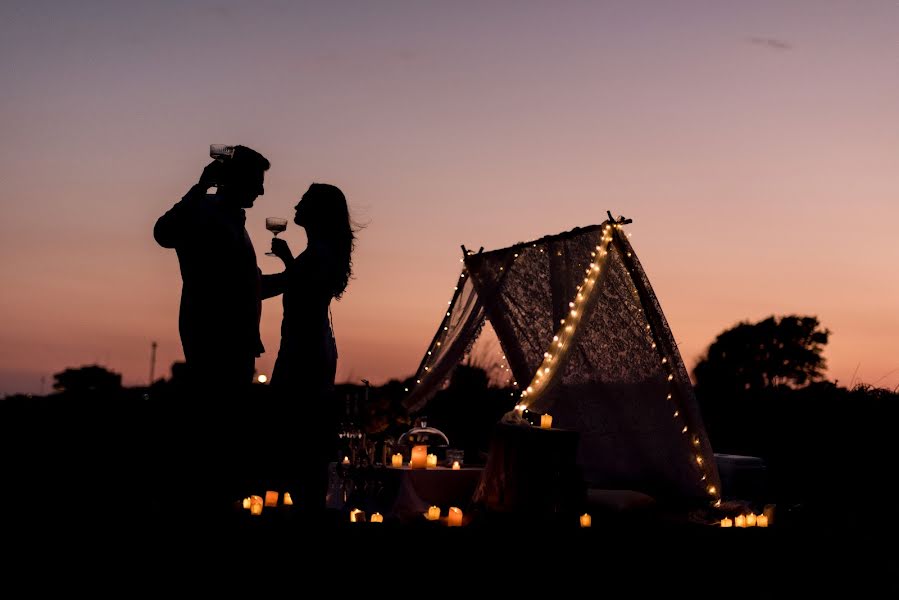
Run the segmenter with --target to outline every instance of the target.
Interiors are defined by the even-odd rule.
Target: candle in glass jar
[[[250,509],[251,507],[251,502],[249,497],[247,497],[243,499],[242,503],[242,507],[245,509]]]
[[[430,506],[426,515],[427,519],[432,521],[439,520],[441,512],[441,509],[437,506]]]
[[[283,505],[288,506],[292,506],[293,504],[292,498],[289,492],[284,492],[283,497]]]
[[[720,521],[720,526],[726,528],[731,528],[734,526],[734,522],[731,518],[726,517]]]
[[[350,464],[350,461],[348,456],[344,456],[342,463],[345,467],[346,466]]]
[[[265,492],[265,496],[264,505],[267,507],[276,507],[278,503],[279,492],[270,490]]]
[[[357,509],[353,509],[350,513],[350,522],[356,523],[357,522],[365,522],[365,514],[363,510]]]
[[[448,526],[461,526],[463,513],[459,508],[455,507],[450,507],[448,515]]]
[[[412,448],[410,463],[410,468],[426,468],[427,464],[427,445],[417,445]]]
[[[398,453],[394,454],[391,459],[391,463],[393,467],[402,467],[403,463],[403,459],[402,454]]]
[[[745,515],[746,519],[746,526],[748,527],[752,527],[756,526],[757,518],[755,514],[753,513],[749,513]]]
[[[252,515],[261,515],[263,508],[263,497],[256,495],[250,495],[250,510]]]
[[[426,464],[427,468],[436,468],[437,466],[437,456],[434,454],[428,454],[426,460]]]
[[[383,521],[383,516],[379,513],[375,512],[371,517],[370,522],[373,523],[382,523]]]
[[[768,518],[765,514],[757,515],[756,522],[756,527],[762,527],[767,528],[769,524]]]
[[[745,528],[746,526],[746,520],[745,515],[737,515],[734,520],[734,523],[735,527],[740,528]]]
[[[580,526],[583,528],[587,528],[592,526],[592,518],[590,514],[586,513],[580,516]]]
[[[452,470],[460,470],[461,468],[459,461],[454,461],[452,466]]]
[[[552,416],[549,414],[542,414],[541,417],[541,422],[540,424],[541,428],[548,429],[552,427]]]

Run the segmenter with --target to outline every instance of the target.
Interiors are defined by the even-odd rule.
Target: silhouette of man
[[[241,449],[246,443],[246,428],[239,417],[239,406],[250,398],[256,357],[264,351],[259,332],[261,309],[261,273],[257,265],[255,250],[245,228],[245,212],[264,191],[264,174],[270,167],[269,161],[255,150],[237,145],[232,156],[223,162],[214,161],[205,168],[199,180],[179,202],[157,220],[153,236],[162,247],[176,249],[182,278],[179,327],[188,378],[186,392],[179,400],[180,419],[172,419],[173,437],[168,461],[173,490],[166,490],[172,497],[189,492],[204,497],[193,499],[203,512],[197,517],[216,519],[229,512],[234,501],[246,494],[247,466],[241,459]],[[216,193],[207,193],[215,185]]]
[[[245,228],[245,209],[251,208],[258,196],[264,194],[264,174],[270,167],[269,161],[255,150],[236,145],[233,157],[224,162],[214,161],[205,168],[199,182],[177,203],[156,222],[153,236],[162,247],[176,249],[182,277],[182,290],[179,319],[179,330],[188,371],[195,386],[211,393],[219,391],[232,395],[249,387],[252,381],[256,359],[264,350],[259,333],[259,321],[261,313],[261,274],[257,264],[255,250]],[[213,185],[217,187],[215,195],[206,193]]]

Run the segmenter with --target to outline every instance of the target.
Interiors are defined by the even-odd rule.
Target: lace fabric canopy
[[[421,410],[444,384],[484,331],[494,331],[510,371],[509,383],[521,393],[519,408],[541,413],[552,412],[554,426],[580,432],[579,461],[588,484],[601,487],[638,490],[660,497],[718,502],[721,494],[718,473],[685,366],[663,312],[620,221],[609,221],[497,250],[464,254],[464,266],[445,316],[422,361],[405,404],[412,413]]]

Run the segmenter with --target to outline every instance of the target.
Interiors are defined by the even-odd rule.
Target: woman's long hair
[[[351,221],[345,196],[337,186],[321,183],[313,183],[303,197],[305,212],[305,226],[307,230],[313,229],[323,242],[328,244],[335,259],[333,278],[332,297],[339,300],[342,296],[352,276],[352,255],[355,245],[355,230]]]

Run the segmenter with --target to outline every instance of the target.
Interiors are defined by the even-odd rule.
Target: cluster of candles
[[[360,509],[355,508],[350,511],[350,522],[355,523],[359,523],[366,522],[366,513]],[[383,523],[383,514],[376,512],[370,516],[369,522],[374,523]]]
[[[460,508],[454,507],[450,507],[447,517],[447,525],[451,527],[454,526],[461,526],[463,514]],[[439,521],[441,514],[441,509],[437,506],[430,506],[426,514],[424,513],[425,518],[430,521]]]
[[[427,452],[427,445],[417,445],[412,447],[412,452],[408,467],[414,469],[433,468],[437,468],[437,455]],[[398,468],[403,467],[403,456],[400,452],[392,455],[391,460],[391,466]],[[459,461],[453,461],[452,470],[460,470],[461,468]]]
[[[277,507],[279,502],[280,492],[269,490],[265,492],[265,496],[253,495],[247,497],[242,500],[242,507],[250,511],[251,515],[261,515],[264,507]],[[289,492],[284,492],[282,500],[282,506],[293,506],[293,501]]]
[[[753,513],[748,513],[735,516],[733,519],[726,517],[720,521],[720,526],[725,528],[734,527],[738,528],[755,527],[768,527],[769,523],[769,517],[764,514],[757,515]]]

